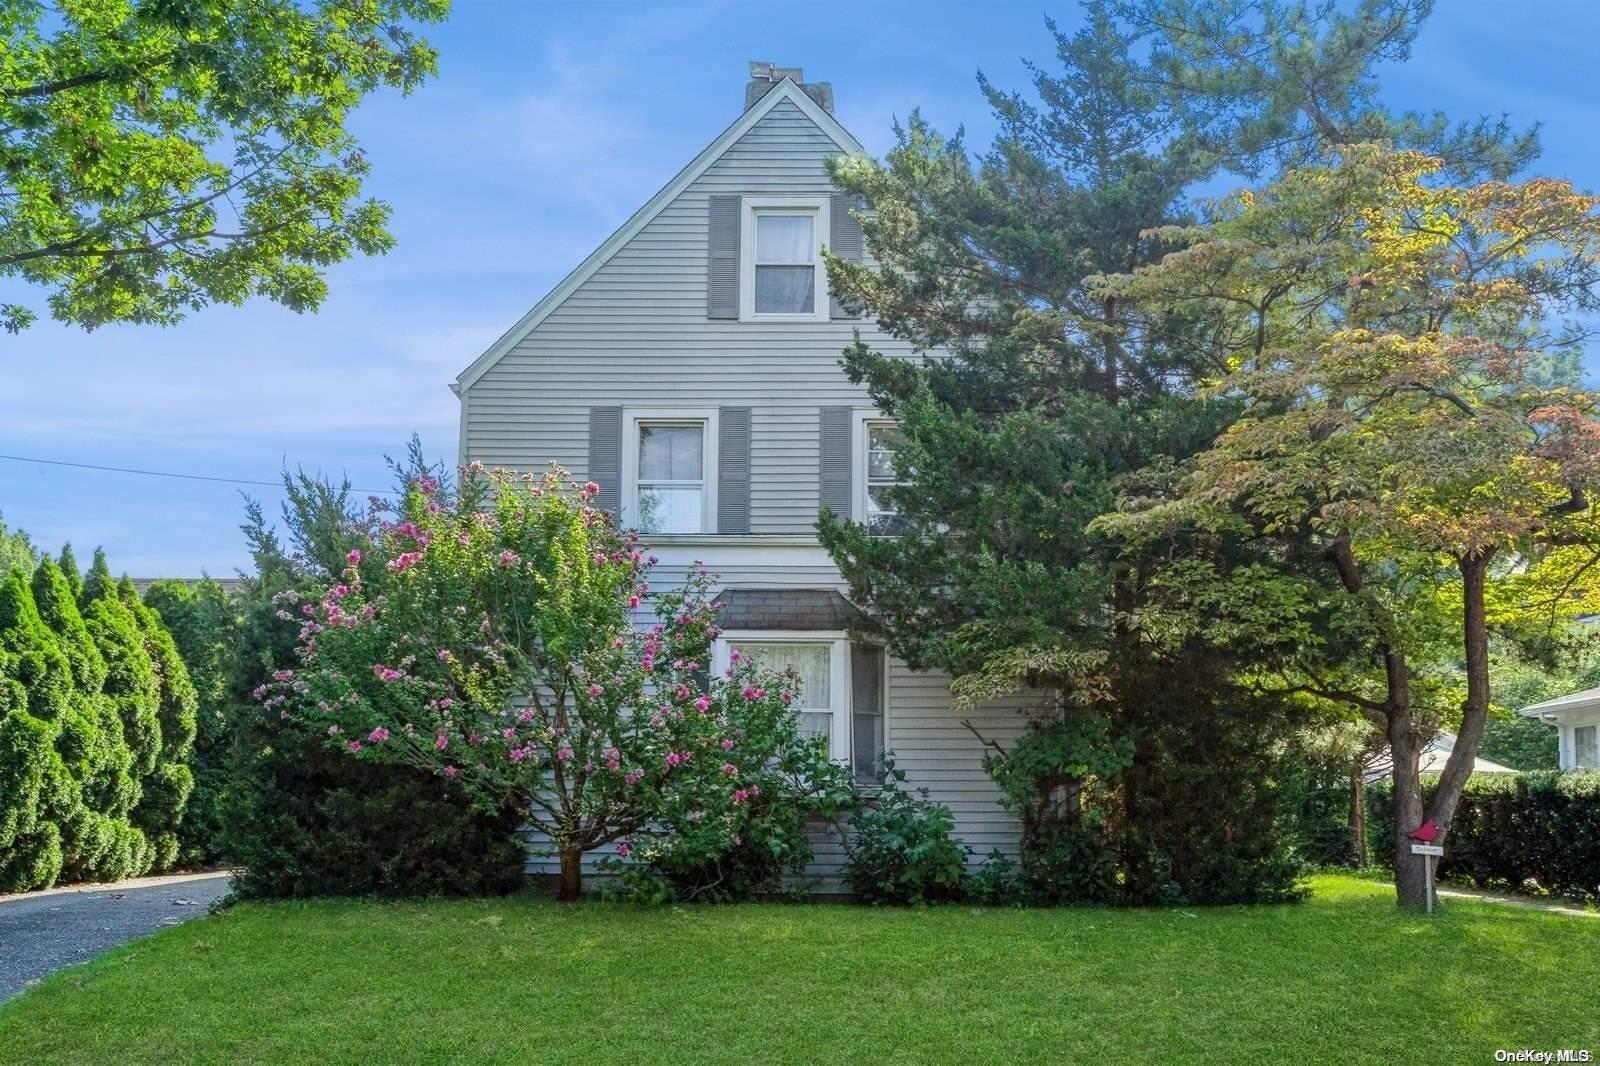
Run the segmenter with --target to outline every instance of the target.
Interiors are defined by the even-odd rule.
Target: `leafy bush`
[[[290,715],[354,758],[428,769],[460,785],[488,810],[525,810],[528,826],[551,840],[560,858],[562,899],[578,896],[582,854],[616,841],[620,853],[653,840],[664,826],[707,856],[737,844],[750,818],[750,802],[785,784],[785,795],[804,794],[811,782],[787,782],[813,761],[800,757],[794,679],[735,658],[726,676],[705,678],[715,627],[706,571],[693,572],[678,589],[651,594],[645,580],[651,561],[593,505],[598,485],[575,485],[556,467],[539,478],[464,470],[458,497],[444,501],[435,478],[417,477],[393,520],[377,514],[361,527],[338,577],[307,602],[292,590],[279,596],[283,620],[298,627],[300,666],[278,670],[257,695],[267,716]],[[632,614],[649,594],[659,622],[638,628]]]
[[[520,818],[480,812],[459,789],[446,788],[438,776],[412,768],[358,761],[328,748],[324,738],[279,715],[263,715],[247,696],[277,669],[294,664],[294,632],[277,620],[273,595],[293,585],[287,562],[258,531],[254,546],[262,576],[247,584],[241,596],[236,675],[229,682],[231,740],[223,752],[228,784],[216,807],[222,832],[215,846],[235,867],[235,889],[244,899],[330,895],[495,895],[514,891],[525,883],[523,847],[517,837]]]
[[[1550,894],[1584,900],[1600,900],[1600,771],[1537,771],[1518,774],[1475,774],[1469,778],[1445,843],[1446,853],[1437,867],[1440,878],[1460,878],[1482,887],[1525,888],[1531,884]],[[1393,821],[1388,780],[1369,785],[1370,836],[1374,858],[1387,865],[1393,862]],[[1437,775],[1428,775],[1422,782],[1427,795],[1437,786]]]
[[[980,866],[968,876],[965,889],[966,901],[975,904],[989,906],[1010,906],[1024,903],[1026,899],[1022,884],[1020,868],[1017,863],[995,848]]]
[[[885,781],[851,818],[844,875],[846,883],[857,899],[873,904],[905,905],[953,901],[961,898],[967,850],[953,835],[954,819],[948,807],[928,800],[926,788],[914,794],[899,787],[906,777],[889,756],[885,758]]]
[[[193,754],[189,762],[194,784],[178,830],[181,862],[204,863],[219,861],[223,796],[227,782],[227,762],[230,743],[230,708],[229,685],[235,669],[234,657],[239,649],[240,605],[218,582],[207,578],[197,582],[165,580],[153,582],[144,595],[144,603],[159,614],[187,668],[197,696],[196,729]]]
[[[814,856],[808,823],[833,821],[857,804],[851,769],[829,760],[826,742],[819,737],[808,741],[786,736],[779,759],[761,770],[760,792],[749,803],[737,835],[730,837],[697,833],[702,817],[664,823],[640,845],[632,848],[628,863],[608,858],[599,863],[602,872],[618,880],[623,897],[638,903],[687,902],[735,902],[782,895],[788,891],[784,878],[801,875]]]

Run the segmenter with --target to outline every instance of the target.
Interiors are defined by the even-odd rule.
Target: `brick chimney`
[[[830,82],[807,83],[804,79],[802,67],[780,67],[768,62],[752,61],[749,65],[750,79],[746,86],[744,110],[748,110],[758,102],[781,81],[786,78],[792,81],[826,112],[833,115],[833,90]]]

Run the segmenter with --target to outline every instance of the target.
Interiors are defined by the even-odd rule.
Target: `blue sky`
[[[414,430],[431,453],[454,459],[457,406],[446,384],[739,114],[748,59],[803,66],[809,79],[833,82],[839,119],[874,153],[889,145],[891,121],[918,106],[942,129],[965,124],[973,145],[985,144],[993,127],[973,80],[980,68],[1001,86],[1025,86],[1022,59],[1052,60],[1042,13],[1074,26],[1076,6],[928,0],[805,4],[577,2],[517,3],[459,0],[451,22],[428,33],[441,52],[441,76],[410,98],[378,96],[353,122],[374,166],[369,191],[393,204],[397,250],[331,271],[331,295],[319,314],[300,316],[265,303],[206,310],[176,328],[114,327],[88,334],[47,321],[0,343],[0,453],[272,482],[286,465],[349,478],[360,488],[389,486],[382,455],[399,453]],[[1546,0],[1513,18],[1494,0],[1453,0],[1426,26],[1410,63],[1385,74],[1385,96],[1398,107],[1440,108],[1456,118],[1499,112],[1544,123],[1545,154],[1538,170],[1600,188],[1600,97],[1589,71],[1592,42],[1600,37],[1600,7],[1577,0]],[[0,516],[51,549],[70,539],[81,557],[104,544],[114,569],[140,576],[228,575],[247,562],[240,533],[241,487],[0,461]],[[0,294],[40,306],[40,295],[7,287]],[[278,492],[249,488],[276,514]]]

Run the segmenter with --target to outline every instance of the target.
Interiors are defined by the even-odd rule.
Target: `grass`
[[[0,1062],[9,1063],[666,1063],[983,1063],[1111,1061],[1214,1062],[1492,1062],[1496,1048],[1600,1048],[1600,920],[1461,901],[1434,918],[1397,912],[1390,888],[1349,877],[1318,877],[1314,900],[1298,906],[1159,911],[877,910],[830,905],[639,909],[599,903],[566,908],[536,899],[398,904],[348,901],[243,905],[124,947],[86,966],[60,973],[0,1009]]]

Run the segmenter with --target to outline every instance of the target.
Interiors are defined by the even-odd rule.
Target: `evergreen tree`
[[[945,139],[915,113],[882,163],[855,157],[834,166],[836,183],[865,200],[866,263],[827,262],[833,292],[871,312],[881,328],[930,356],[920,361],[882,354],[860,339],[844,353],[843,368],[897,424],[893,487],[879,498],[895,515],[877,530],[825,514],[818,532],[861,603],[890,634],[891,649],[914,665],[948,670],[959,701],[972,702],[1024,691],[1038,694],[1021,741],[991,745],[989,763],[1024,827],[1025,867],[1067,839],[1067,851],[1118,841],[1124,898],[1207,897],[1225,879],[1285,886],[1275,858],[1228,849],[1224,842],[1273,838],[1271,754],[1295,732],[1302,705],[1288,698],[1264,698],[1246,682],[1262,664],[1249,649],[1162,632],[1144,609],[1156,584],[1172,579],[1165,558],[1204,558],[1231,569],[1255,565],[1257,546],[1226,533],[1182,534],[1133,549],[1089,528],[1127,485],[1159,482],[1165,470],[1204,449],[1237,414],[1231,397],[1203,398],[1199,386],[1227,372],[1199,317],[1182,307],[1098,285],[1101,276],[1138,272],[1175,250],[1165,238],[1194,214],[1184,194],[1224,168],[1269,168],[1294,159],[1285,130],[1318,149],[1389,118],[1370,89],[1375,64],[1401,56],[1427,6],[1403,0],[1366,0],[1351,14],[1327,7],[1286,22],[1268,0],[1225,5],[1267,23],[1268,37],[1244,50],[1261,62],[1227,88],[1231,116],[1205,110],[1202,89],[1183,85],[1174,63],[1222,74],[1225,25],[1200,4],[1162,4],[1087,3],[1081,30],[1054,33],[1060,73],[1034,67],[1032,96],[1004,93],[979,76],[1001,130],[991,151],[974,161],[959,137]],[[1225,789],[1173,739],[1205,734],[1252,754]],[[1211,849],[1192,846],[1206,834],[1169,814],[1178,811],[1210,816]],[[1506,167],[1533,151],[1537,142],[1502,140]],[[1339,137],[1316,118],[1338,102]],[[1487,143],[1504,131],[1487,121],[1475,127]],[[1246,123],[1248,109],[1271,105],[1269,117]],[[1150,677],[1173,679],[1152,694]]]
[[[156,581],[146,590],[144,602],[160,615],[186,665],[198,697],[197,728],[191,767],[195,783],[179,831],[181,860],[186,863],[212,862],[220,858],[221,804],[227,781],[226,763],[229,741],[229,687],[240,636],[240,603],[218,583],[209,577],[197,583],[171,580]]]
[[[84,578],[77,562],[70,543],[65,543],[62,548],[57,561],[57,565],[64,577],[74,599],[81,601],[84,587]]]

